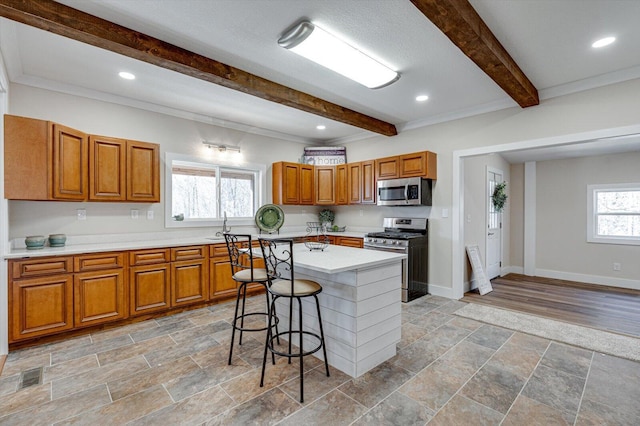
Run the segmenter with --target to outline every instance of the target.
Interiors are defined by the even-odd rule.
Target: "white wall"
[[[142,110],[20,85],[13,83],[8,113],[57,122],[91,134],[103,135],[159,143],[161,148],[161,203],[96,203],[9,201],[9,238],[13,239],[36,234],[65,233],[70,236],[76,235],[142,232],[171,232],[164,228],[164,152],[171,152],[203,157],[216,155],[202,144],[202,139],[221,144],[241,146],[244,162],[267,165],[267,202],[271,202],[271,163],[277,161],[297,161],[303,151],[303,145],[296,143],[260,136]],[[315,208],[306,209],[308,214],[302,214],[302,209],[292,208],[287,209],[287,225],[303,224],[308,220],[317,220]],[[79,207],[87,210],[87,221],[76,221],[76,211]],[[130,209],[140,209],[140,219],[134,221],[130,217]],[[146,209],[154,210],[154,220],[146,220]]]
[[[638,79],[544,101],[539,106],[523,109],[518,107],[406,131],[401,130],[399,135],[391,138],[379,136],[347,144],[349,161],[358,161],[403,153],[428,150],[438,153],[438,179],[434,189],[434,206],[421,211],[430,218],[430,287],[440,294],[453,296],[459,294],[455,289],[462,288],[463,282],[452,283],[453,269],[462,265],[452,265],[453,227],[451,216],[444,218],[441,213],[443,209],[453,210],[453,151],[490,146],[640,124],[640,79]],[[300,155],[303,146],[284,141],[252,135],[144,111],[26,87],[15,84],[10,101],[10,113],[49,119],[92,133],[123,137],[161,143],[163,152],[169,150],[191,154],[201,148],[200,139],[229,138],[230,143],[240,143],[244,151],[251,154],[249,161],[266,164],[281,160],[295,161]],[[53,220],[57,227],[73,226],[74,232],[95,233],[96,227],[68,223],[68,210],[75,209],[76,203],[47,203],[47,212],[28,204],[12,206],[11,231],[13,235],[24,235],[35,223]],[[384,211],[371,207],[347,207],[338,208],[336,223],[349,226],[380,226],[379,217],[394,215],[414,215],[417,210],[393,209]],[[134,226],[128,221],[119,217],[123,212],[101,211],[118,208],[96,206],[92,203],[88,208],[89,217],[101,217],[100,226],[102,232],[121,230],[142,231],[140,221]],[[161,209],[158,210],[151,230],[162,231]],[[29,216],[29,224],[22,220],[22,215]],[[48,219],[62,215],[65,219]],[[47,228],[46,233],[56,230]]]
[[[441,294],[456,297],[462,294],[463,278],[454,283],[455,268],[462,268],[462,264],[453,266],[452,258],[461,256],[453,254],[454,227],[458,228],[459,224],[452,221],[453,216],[443,219],[439,213],[444,207],[453,211],[453,151],[468,150],[474,148],[548,139],[560,140],[562,135],[571,135],[640,124],[640,79],[629,81],[543,101],[538,106],[522,109],[517,107],[467,118],[401,132],[393,138],[379,137],[347,144],[349,161],[357,161],[401,153],[428,150],[438,153],[438,179],[434,194],[434,203],[430,213],[430,288]]]
[[[536,189],[536,275],[579,280],[588,282],[603,283],[640,289],[640,246],[587,243],[587,185],[594,184],[625,183],[640,182],[640,151],[631,153],[537,162],[537,174]],[[613,262],[622,263],[622,271],[613,271]]]
[[[510,189],[509,205],[510,211],[510,272],[522,273],[524,269],[524,163],[510,165],[510,180],[508,185]]]

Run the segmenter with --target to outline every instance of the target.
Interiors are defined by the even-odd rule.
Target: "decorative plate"
[[[277,232],[280,229],[284,222],[284,213],[279,206],[272,204],[267,204],[260,207],[257,212],[255,218],[256,224],[260,230],[269,233]]]

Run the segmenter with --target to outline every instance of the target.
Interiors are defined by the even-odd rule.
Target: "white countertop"
[[[179,247],[184,246],[222,243],[226,242],[222,236],[216,237],[214,234],[210,236],[157,239],[147,239],[131,241],[106,241],[100,242],[103,237],[95,236],[96,243],[70,244],[63,247],[50,247],[46,246],[41,249],[31,250],[24,248],[13,248],[9,252],[4,254],[3,259],[10,259],[32,257],[59,256],[101,252],[133,250],[151,249],[165,247]],[[299,232],[289,232],[278,234],[264,234],[260,235],[253,233],[255,238],[261,237],[282,238],[290,238],[307,236],[306,232],[297,231]],[[355,237],[363,238],[366,233],[360,232],[328,232],[327,235]]]
[[[293,256],[295,268],[305,268],[320,272],[332,274],[347,271],[367,268],[373,266],[381,266],[387,263],[393,263],[398,261],[407,257],[406,254],[364,249],[334,245],[330,245],[322,251],[311,251],[303,244],[295,244]]]

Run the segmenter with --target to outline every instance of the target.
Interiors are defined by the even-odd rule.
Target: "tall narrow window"
[[[588,185],[588,221],[587,240],[591,242],[640,245],[640,182],[631,184],[597,185]]]

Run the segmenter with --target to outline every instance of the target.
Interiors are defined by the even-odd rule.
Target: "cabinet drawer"
[[[189,246],[187,247],[180,247],[171,249],[171,261],[195,260],[206,259],[206,246]],[[226,251],[226,244],[225,246],[225,253]]]
[[[216,244],[214,245],[210,245],[210,257],[227,257],[229,256],[228,251],[226,244]]]
[[[76,256],[74,258],[74,272],[83,272],[108,269],[122,268],[124,265],[124,253],[113,252],[115,253],[104,253]]]
[[[14,260],[10,261],[10,268],[13,279],[17,279],[64,273],[69,273],[73,272],[73,257],[55,257],[51,258],[42,258],[22,260]]]
[[[158,249],[142,250],[129,252],[129,265],[133,266],[155,264],[169,262],[170,260],[170,249]]]

